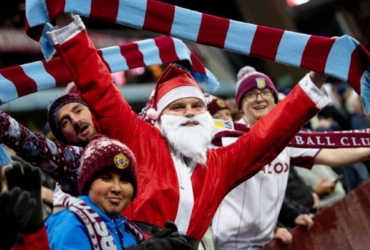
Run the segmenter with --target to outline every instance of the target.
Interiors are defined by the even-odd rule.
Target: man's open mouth
[[[79,134],[83,134],[87,133],[87,131],[89,127],[88,125],[81,125],[81,126],[78,132]]]

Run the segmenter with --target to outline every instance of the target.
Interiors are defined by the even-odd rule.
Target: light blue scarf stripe
[[[123,24],[128,26],[133,27],[140,29],[143,27],[145,19],[145,15],[147,7],[147,1],[145,0],[120,0],[119,3],[119,9],[117,19],[117,23]]]
[[[145,43],[141,43],[137,42],[138,47],[141,52],[142,52],[144,58],[144,62],[147,66],[148,65],[162,64],[162,59],[161,61],[159,50],[156,44],[153,39],[147,39]]]
[[[257,27],[256,25],[243,23],[241,22],[230,20],[229,28],[227,34],[225,42],[225,49],[233,51],[240,53],[244,53],[248,55],[249,55],[254,37]]]
[[[288,64],[295,65],[300,65],[302,59],[303,53],[308,41],[311,36],[302,34],[303,35],[298,36],[294,33],[289,31],[285,31],[279,45],[276,57],[276,61],[284,62]]]
[[[34,62],[36,63],[21,65],[26,75],[32,79],[36,82],[38,91],[52,87],[56,87],[56,82],[55,78],[46,71],[43,63],[41,62]]]
[[[66,2],[64,10],[67,13],[76,13],[83,16],[88,17],[90,16],[91,12],[91,8],[92,0],[66,0]]]
[[[126,59],[122,56],[121,51],[119,46],[114,46],[110,47],[102,50],[101,49],[103,58],[107,64],[108,64],[111,72],[116,72],[127,69],[128,67]]]
[[[45,0],[27,0],[27,4],[26,13],[27,19],[30,26],[31,27],[39,25],[42,25],[48,22],[50,19],[48,15],[47,6]]]
[[[198,12],[193,11],[186,9],[181,8],[176,6],[175,11],[174,20],[172,25],[170,34],[173,36],[180,38],[184,38],[187,40],[195,42],[197,39],[201,23],[202,18],[202,14]]]
[[[5,78],[0,74],[0,100],[1,105],[17,98],[18,98],[18,95],[17,90],[15,86],[12,82]]]
[[[358,42],[352,39],[347,36],[343,36],[336,39],[329,53],[325,69],[325,73],[331,75],[336,74],[340,75],[341,78],[346,81],[348,79],[348,75],[351,61],[351,55],[358,45]]]

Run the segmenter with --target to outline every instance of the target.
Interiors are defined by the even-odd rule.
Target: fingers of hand
[[[16,162],[15,161],[12,167],[5,170],[5,174],[7,181],[9,190],[13,189],[15,187],[19,187],[23,188],[23,182],[24,184],[23,177],[22,168],[20,163]]]
[[[279,239],[285,244],[290,244],[292,240],[292,236],[290,232],[288,230],[281,228],[279,229],[278,229],[275,235],[276,240],[277,239]]]

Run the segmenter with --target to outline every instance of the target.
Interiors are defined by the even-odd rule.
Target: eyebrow
[[[254,94],[255,93],[260,93],[266,90],[270,90],[267,88],[263,88],[265,89],[258,89],[252,90],[248,93]]]
[[[184,105],[184,103],[182,102],[177,102],[175,103],[171,103],[169,106],[170,108],[176,106],[180,105]]]
[[[58,123],[59,123],[60,126],[61,124],[65,119],[69,119],[69,115],[67,114],[64,115],[60,118]]]
[[[62,116],[59,120],[59,126],[61,123],[64,119],[68,119],[69,118],[69,114],[66,114]],[[76,112],[77,109],[83,105],[81,104],[76,104],[71,110],[72,112]]]
[[[82,106],[84,105],[81,104],[77,104],[70,110],[73,112],[74,112]]]

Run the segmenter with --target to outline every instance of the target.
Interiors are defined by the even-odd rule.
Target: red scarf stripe
[[[126,46],[122,47],[121,48],[121,52],[122,56],[126,59],[127,64],[129,68],[135,68],[142,67],[146,66],[144,61],[144,57],[142,53],[140,52],[139,47],[136,43],[132,43],[130,44],[126,44]]]
[[[360,82],[363,72],[367,69],[363,66],[367,65],[370,65],[369,59],[370,57],[364,57],[363,52],[368,52],[364,49],[362,44],[359,44],[353,52],[351,57],[351,61],[350,68],[348,76],[348,82]],[[353,85],[354,88],[357,93],[360,93],[360,89],[361,89],[360,85]]]
[[[197,57],[193,54],[191,54],[191,59],[193,68],[195,71],[200,72],[204,74],[206,74],[206,70],[204,66],[198,57]]]
[[[37,92],[37,85],[35,81],[31,78],[25,74],[24,70],[20,66],[17,66],[13,67],[7,69],[9,70],[3,70],[1,73],[3,76],[14,84],[17,90],[18,96],[23,96],[32,93]]]
[[[39,41],[41,37],[43,28],[45,26],[39,26],[33,27],[31,28],[27,19],[26,17],[25,22],[25,24],[26,34],[33,39],[37,41]]]
[[[229,29],[230,21],[229,19],[222,18],[206,14],[202,14],[202,19],[197,40],[197,44],[198,43],[214,46],[221,48],[224,48],[226,38],[228,29]]]
[[[56,83],[57,86],[61,85],[65,85],[67,83],[71,81],[71,77],[68,71],[68,70],[60,58],[55,58],[48,62],[44,61],[42,61],[46,71],[55,79]]]
[[[172,24],[174,19],[175,11],[175,6],[167,4],[162,3],[158,1],[147,1],[147,6],[144,25],[143,24],[143,29],[147,29],[156,32],[169,35],[171,31]]]
[[[46,5],[48,10],[48,14],[51,19],[54,19],[59,13],[64,12],[65,7],[66,3],[66,0],[45,0]]]
[[[159,50],[159,55],[162,61],[162,63],[168,63],[175,62],[179,60],[179,58],[176,52],[174,41],[169,37],[165,37],[162,39],[153,39],[157,46]]]
[[[275,60],[281,39],[282,39],[284,32],[284,30],[275,29],[267,27],[261,26],[257,26],[257,27],[253,40],[251,48],[251,52],[250,55],[255,56],[262,57],[271,60]]]
[[[119,0],[112,0],[104,1],[96,0],[92,0],[91,9],[90,15],[102,20],[106,20],[110,22],[115,23],[117,18],[119,6]]]
[[[314,71],[319,72],[323,72],[325,71],[326,63],[328,56],[333,45],[335,41],[334,39],[330,39],[326,37],[315,36],[311,36],[307,43],[307,44],[302,56],[301,67],[309,67],[313,68]]]
[[[170,63],[178,61],[180,56],[184,59],[184,55],[189,54],[186,60],[192,61],[192,69],[197,72],[205,74],[206,70],[204,66],[196,56],[190,52],[180,40],[175,40],[167,36],[163,36],[148,40],[154,40],[159,51],[161,61],[157,64]],[[34,80],[26,75],[22,67],[26,66],[29,70],[32,66],[29,64],[25,64],[20,66],[1,69],[0,74],[14,85],[14,90],[18,93],[3,93],[6,95],[13,96],[19,98],[34,91],[39,91],[35,84]],[[57,86],[62,86],[72,81],[72,79],[65,65],[60,58],[54,58],[49,61],[38,61],[43,64],[45,71],[39,72],[38,73],[42,75],[47,72],[49,76],[53,77],[55,81],[49,82],[49,86],[42,86],[42,89],[54,87],[54,83]],[[127,43],[129,44],[124,44],[114,47],[119,47],[122,57],[125,57],[128,69],[145,66],[143,54],[138,49],[137,43]],[[103,61],[109,70],[111,71],[109,64],[103,56],[101,50],[97,50],[98,55],[102,57]],[[36,70],[33,73],[37,74]],[[41,83],[36,82],[36,85]],[[124,51],[125,55],[121,52]]]

